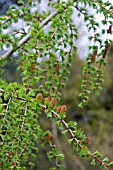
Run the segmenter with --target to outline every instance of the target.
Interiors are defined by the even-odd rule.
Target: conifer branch
[[[3,59],[7,59],[8,58],[17,50],[31,38],[31,32],[28,33],[28,34],[19,41],[17,46],[15,48],[11,47],[12,48],[8,50],[4,55],[0,57],[0,61]],[[57,15],[58,11],[59,10],[56,10],[50,14],[47,18],[40,23],[40,28],[44,27],[51,19],[52,18]]]
[[[54,116],[60,120],[60,121],[66,128],[72,137],[73,141],[75,141],[76,142],[78,147],[81,149],[82,149],[82,144],[81,146],[80,140],[77,139],[73,131],[68,125],[68,124],[65,120],[60,117],[60,115],[59,115],[53,110],[51,110],[51,112]],[[105,162],[99,158],[98,159],[98,155],[97,157],[94,153],[93,155],[89,150],[88,152],[89,156],[96,160],[98,162],[103,165],[110,170],[113,170],[110,166],[110,165]],[[46,110],[46,106],[41,104],[39,105],[45,110]]]

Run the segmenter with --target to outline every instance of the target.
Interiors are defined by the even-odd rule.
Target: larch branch
[[[19,41],[17,46],[14,48],[13,47],[7,51],[4,55],[0,57],[0,61],[3,59],[7,59],[8,58],[18,49],[24,44],[31,38],[31,32],[28,33],[28,34]],[[40,28],[44,27],[51,19],[52,18],[57,15],[58,11],[59,10],[56,10],[54,11],[44,20],[40,23]]]

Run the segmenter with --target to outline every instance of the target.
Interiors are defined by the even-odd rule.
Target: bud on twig
[[[37,102],[38,101],[42,101],[43,97],[42,93],[38,93],[36,97]]]
[[[52,98],[50,105],[53,109],[54,108],[56,104],[56,98]]]
[[[66,105],[62,105],[61,108],[60,112],[62,113],[66,113]]]
[[[61,110],[61,107],[63,106],[59,105],[57,109],[57,114],[59,114]]]
[[[51,142],[53,139],[54,138],[53,135],[49,134],[46,136],[46,141]]]
[[[13,161],[12,166],[16,167],[17,163],[15,161],[14,163]]]
[[[32,72],[35,72],[36,68],[35,62],[34,64],[33,62],[31,66]]]
[[[87,148],[90,141],[90,138],[88,137],[86,137],[86,139],[82,146],[82,148],[88,149]]]
[[[7,153],[7,157],[11,157],[12,155],[12,151],[10,151]]]
[[[86,145],[88,145],[90,141],[90,138],[88,137],[86,137],[86,142],[85,140]]]
[[[55,72],[58,73],[59,71],[59,61],[57,61],[56,64]]]
[[[50,100],[50,96],[49,96],[45,98],[45,103],[48,103]]]

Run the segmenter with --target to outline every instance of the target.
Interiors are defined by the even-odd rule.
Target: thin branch
[[[6,103],[6,108],[3,119],[3,123],[1,127],[0,128],[1,131],[2,129],[5,125],[5,123],[7,115],[9,108],[10,103],[12,100],[13,94],[16,92],[14,91],[10,97],[9,97],[7,105]],[[2,91],[3,93],[5,92],[3,91]],[[0,90],[1,90],[1,89],[0,88]]]
[[[19,97],[16,95],[14,96],[19,100],[21,100],[27,102],[27,100],[25,98]],[[2,88],[0,88],[0,92],[3,94],[6,93],[7,94],[9,92],[5,92]]]
[[[26,102],[25,109],[24,117],[22,121],[21,130],[20,130],[22,133],[23,129],[24,126],[27,113],[28,106]]]
[[[68,123],[64,122],[66,121],[59,116],[61,115],[59,115],[53,110],[51,110],[51,113],[61,121],[61,122],[66,128],[73,138],[73,139],[77,144],[80,149],[82,148],[82,145],[80,144],[80,140],[78,140],[71,129],[69,128]],[[110,166],[110,165],[100,159],[94,154],[90,153],[90,151],[88,151],[88,154],[94,159],[101,164],[102,164],[107,168],[110,170],[113,170]],[[45,105],[41,105],[40,103],[40,107],[41,107],[45,110],[46,110],[46,106]]]
[[[104,5],[104,2],[99,2],[97,0],[92,0],[94,3],[97,3],[99,7],[100,6],[100,3],[105,11],[106,10],[110,15],[113,15],[113,12],[107,9],[106,6]],[[102,3],[102,4],[101,3]],[[111,5],[112,5],[112,4]]]
[[[17,46],[14,48],[13,47],[9,50],[2,56],[0,57],[0,61],[3,59],[7,59],[8,58],[18,49],[24,44],[31,38],[31,32],[28,33],[28,34],[19,41]],[[51,19],[52,18],[57,15],[58,11],[59,10],[56,10],[50,14],[45,20],[40,23],[40,27],[38,28],[41,28],[45,26]]]
[[[3,89],[0,88],[0,92],[3,93],[5,93]]]

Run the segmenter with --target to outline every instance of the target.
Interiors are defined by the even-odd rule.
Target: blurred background
[[[108,65],[103,68],[105,75],[105,80],[103,84],[103,88],[99,96],[92,95],[89,102],[88,106],[83,109],[77,107],[80,101],[79,94],[82,90],[80,86],[83,78],[82,74],[83,68],[85,65],[85,61],[79,57],[79,52],[76,56],[71,69],[71,74],[68,81],[66,88],[62,90],[62,96],[60,104],[67,104],[67,121],[72,120],[76,121],[78,123],[78,127],[82,129],[86,135],[86,136],[90,137],[90,141],[89,148],[92,152],[98,150],[103,153],[103,157],[108,157],[112,162],[113,158],[113,73],[113,47],[112,47],[107,57]],[[78,156],[73,150],[72,148],[67,142],[66,138],[61,136],[63,135],[53,126],[55,125],[51,123],[44,118],[41,118],[41,124],[44,129],[48,129],[54,132],[56,136],[55,142],[60,151],[64,153],[65,159],[63,162],[66,170],[95,170],[99,169],[98,166],[91,166],[90,163],[91,160],[89,158],[83,159]],[[19,66],[16,62],[16,56],[11,61],[9,60],[5,66],[5,70],[2,76],[2,78],[8,82],[18,81],[20,84],[21,80],[20,72],[15,69]],[[49,162],[46,154],[49,150],[49,146],[45,147],[40,146],[38,155],[36,159],[35,164],[34,170],[43,170],[48,169],[54,164]],[[0,0],[0,15],[4,15],[10,5],[17,3],[17,0]],[[84,30],[82,30],[81,37],[82,37],[86,34]],[[82,26],[80,22],[80,29]],[[81,47],[80,46],[82,52],[82,45]],[[84,46],[86,45],[84,42]]]

